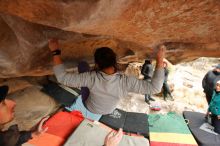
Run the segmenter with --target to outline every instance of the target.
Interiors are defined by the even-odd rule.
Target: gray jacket
[[[88,87],[90,91],[90,95],[86,101],[86,105],[89,111],[96,114],[107,114],[111,113],[115,109],[121,98],[126,97],[128,92],[132,92],[144,94],[154,94],[160,92],[163,84],[164,78],[164,68],[156,69],[153,77],[151,82],[144,80],[140,80],[134,77],[129,77],[123,74],[117,73],[110,75],[108,75],[103,72],[96,72],[96,71],[81,73],[80,74],[76,73],[70,73],[66,72],[63,64],[59,64],[61,65],[54,66],[54,72],[58,82],[67,86],[74,87]]]

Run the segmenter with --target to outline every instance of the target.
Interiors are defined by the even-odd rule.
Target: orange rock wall
[[[151,55],[153,47],[160,43],[167,45],[167,59],[173,63],[177,63],[192,60],[199,57],[220,57],[220,0],[174,0],[170,1],[158,0],[30,0],[0,0],[0,78],[23,76],[36,76],[50,74],[52,65],[50,53],[48,49],[47,42],[48,38],[55,37],[59,38],[63,50],[62,56],[69,66],[75,66],[79,60],[86,60],[93,64],[92,56],[96,47],[107,46],[113,48],[116,52],[121,62],[128,62],[141,60]]]

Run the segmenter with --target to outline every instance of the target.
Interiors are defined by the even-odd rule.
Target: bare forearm
[[[166,48],[164,45],[160,45],[157,53],[156,62],[156,68],[163,68],[163,61],[165,56]]]
[[[61,56],[61,52],[58,40],[56,39],[50,39],[48,43],[48,45],[53,56],[53,60],[55,66],[56,65],[62,64]]]
[[[163,58],[160,58],[156,60],[156,68],[163,68]]]
[[[54,65],[58,65],[63,63],[61,57],[61,55],[57,55],[53,56],[53,59]]]

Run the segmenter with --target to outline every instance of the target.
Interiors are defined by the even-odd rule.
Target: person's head
[[[214,71],[219,72],[220,74],[220,64],[219,64],[215,67]]]
[[[220,92],[220,81],[219,79],[216,83],[216,87],[215,88],[217,92]]]
[[[103,47],[96,49],[94,56],[95,63],[100,71],[101,70],[111,67],[115,67],[113,68],[117,69],[116,65],[117,63],[116,59],[116,55],[113,50],[107,47]]]
[[[8,91],[8,86],[0,86],[0,124],[4,124],[11,121],[14,117],[14,109],[16,105],[17,104],[13,101],[8,99],[5,99],[7,95]]]
[[[145,62],[145,64],[151,64],[151,60],[150,59],[146,59]]]
[[[166,61],[163,61],[163,66],[165,69],[168,65]]]

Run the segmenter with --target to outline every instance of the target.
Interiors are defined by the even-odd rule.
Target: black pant
[[[206,95],[206,99],[208,103],[208,106],[210,104],[212,97],[212,95],[205,93]]]
[[[217,116],[212,116],[212,124],[214,127],[214,131],[219,134],[220,134],[220,119],[217,118]]]
[[[151,98],[151,94],[145,94],[145,100],[149,100]],[[144,76],[144,80],[151,81],[151,77],[147,76]]]
[[[171,95],[170,88],[169,90],[169,86],[166,81],[165,83],[164,81],[163,86],[163,95],[165,99],[169,93],[169,95]]]
[[[151,96],[150,94],[145,94],[145,100],[150,100]]]

